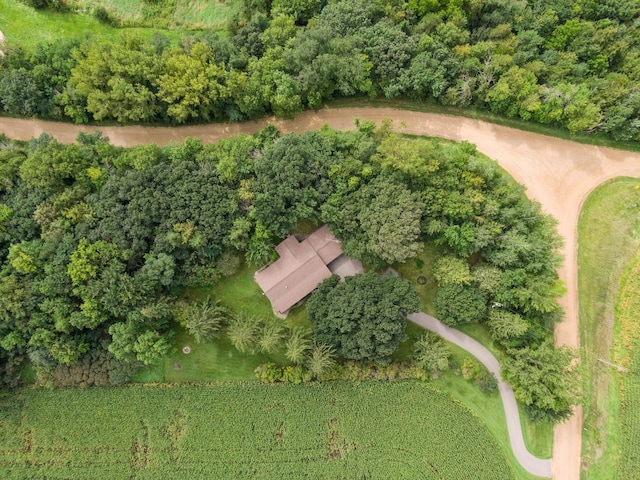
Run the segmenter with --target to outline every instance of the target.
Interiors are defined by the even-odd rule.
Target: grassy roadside
[[[584,479],[610,480],[616,476],[616,461],[619,455],[618,376],[617,370],[603,363],[597,359],[611,361],[614,326],[614,310],[617,300],[621,275],[640,245],[640,184],[640,180],[626,177],[609,180],[593,191],[584,203],[578,226],[578,253],[581,344],[584,369],[583,403],[584,409],[583,451]]]
[[[459,366],[470,354],[456,345],[448,344],[453,352],[452,361],[457,367],[441,376],[433,382],[434,387],[448,394],[465,405],[480,417],[505,452],[516,474],[516,478],[520,480],[540,478],[529,473],[522,468],[513,455],[509,439],[504,409],[500,396],[497,391],[490,394],[482,392],[477,385],[464,379],[459,372]],[[552,454],[552,447],[553,431],[552,426],[545,424],[543,428],[538,428],[523,415],[520,416],[523,421],[523,433],[527,447],[531,453],[541,458],[550,458]]]

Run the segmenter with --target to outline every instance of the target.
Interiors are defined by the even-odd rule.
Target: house
[[[267,267],[257,272],[254,278],[269,299],[275,311],[283,314],[308,295],[324,280],[333,275],[329,265],[342,255],[342,244],[328,231],[328,226],[324,225],[301,242],[293,235],[288,237],[275,248],[280,258]]]

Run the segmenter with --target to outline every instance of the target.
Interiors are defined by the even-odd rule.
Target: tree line
[[[276,0],[244,0],[242,11],[225,36],[210,31],[184,37],[177,47],[160,34],[149,41],[125,35],[118,41],[71,40],[39,45],[32,53],[16,49],[0,60],[0,107],[9,114],[44,117],[84,123],[93,121],[185,123],[218,120],[242,121],[270,114],[289,117],[304,109],[318,108],[327,100],[346,97],[397,98],[490,111],[503,116],[560,126],[572,132],[597,132],[621,140],[638,140],[640,132],[640,39],[636,33],[640,7],[634,0],[517,0],[347,0],[332,2],[321,0],[282,1]]]

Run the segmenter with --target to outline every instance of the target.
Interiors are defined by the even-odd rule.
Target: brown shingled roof
[[[255,274],[256,281],[268,297],[276,311],[284,313],[314,290],[321,282],[332,275],[327,265],[342,254],[341,243],[329,231],[326,224],[300,243],[293,235],[288,237],[275,248],[280,258],[272,264]]]

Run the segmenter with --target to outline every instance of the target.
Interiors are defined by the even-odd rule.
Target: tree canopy
[[[327,220],[347,251],[374,268],[412,259],[430,241],[445,254],[432,265],[438,288],[435,303],[438,316],[451,325],[486,320],[493,339],[513,361],[523,352],[535,352],[550,339],[553,325],[562,315],[556,299],[565,291],[557,276],[560,241],[554,221],[523,195],[522,189],[467,143],[455,144],[434,139],[409,139],[393,134],[387,123],[378,129],[370,122],[357,122],[354,131],[338,132],[326,128],[314,133],[282,136],[272,126],[252,136],[238,136],[210,146],[195,139],[163,147],[145,145],[127,149],[114,147],[98,133],[79,135],[75,143],[65,146],[45,135],[27,142],[11,142],[0,136],[0,368],[4,379],[15,378],[16,366],[28,357],[36,369],[71,368],[96,362],[116,370],[113,381],[122,382],[128,369],[120,366],[159,363],[171,350],[178,323],[204,342],[218,333],[224,312],[213,302],[182,304],[184,288],[207,286],[236,271],[242,254],[248,262],[263,264],[274,256],[273,246],[302,223],[308,225]],[[284,346],[288,358],[302,369],[311,355],[317,372],[331,364],[332,352],[344,358],[386,362],[404,338],[404,315],[421,308],[410,282],[370,272],[339,283],[335,277],[323,284],[307,301],[316,347],[302,330],[286,340],[279,325],[242,314],[229,319],[225,331],[231,342],[244,352],[273,352]],[[522,396],[531,400],[532,412],[548,411],[547,397],[534,393],[535,385],[521,381]],[[432,353],[429,338],[418,353],[426,359]],[[558,368],[565,357],[544,356]],[[442,361],[442,348],[434,349]]]
[[[30,51],[10,47],[0,65],[0,109],[14,115],[38,115],[77,122],[99,121],[179,123],[217,119],[239,121],[271,114],[289,117],[304,109],[316,109],[330,99],[357,96],[404,98],[459,107],[489,110],[500,115],[563,128],[570,132],[596,132],[621,140],[640,141],[640,43],[635,33],[640,10],[635,0],[597,2],[580,0],[572,8],[566,0],[492,1],[396,0],[343,0],[245,1],[223,35],[186,33],[176,43],[159,34],[148,40],[128,33],[114,40],[76,39],[42,44]],[[107,6],[99,11],[109,17]]]
[[[322,283],[313,293],[307,302],[306,308],[313,327],[313,335],[317,342],[332,346],[337,354],[347,359],[370,360],[381,362],[388,361],[390,356],[406,338],[404,316],[420,310],[420,303],[416,291],[407,280],[397,278],[393,276],[382,277],[373,272],[346,278],[344,282],[339,282],[339,277],[333,276]]]

